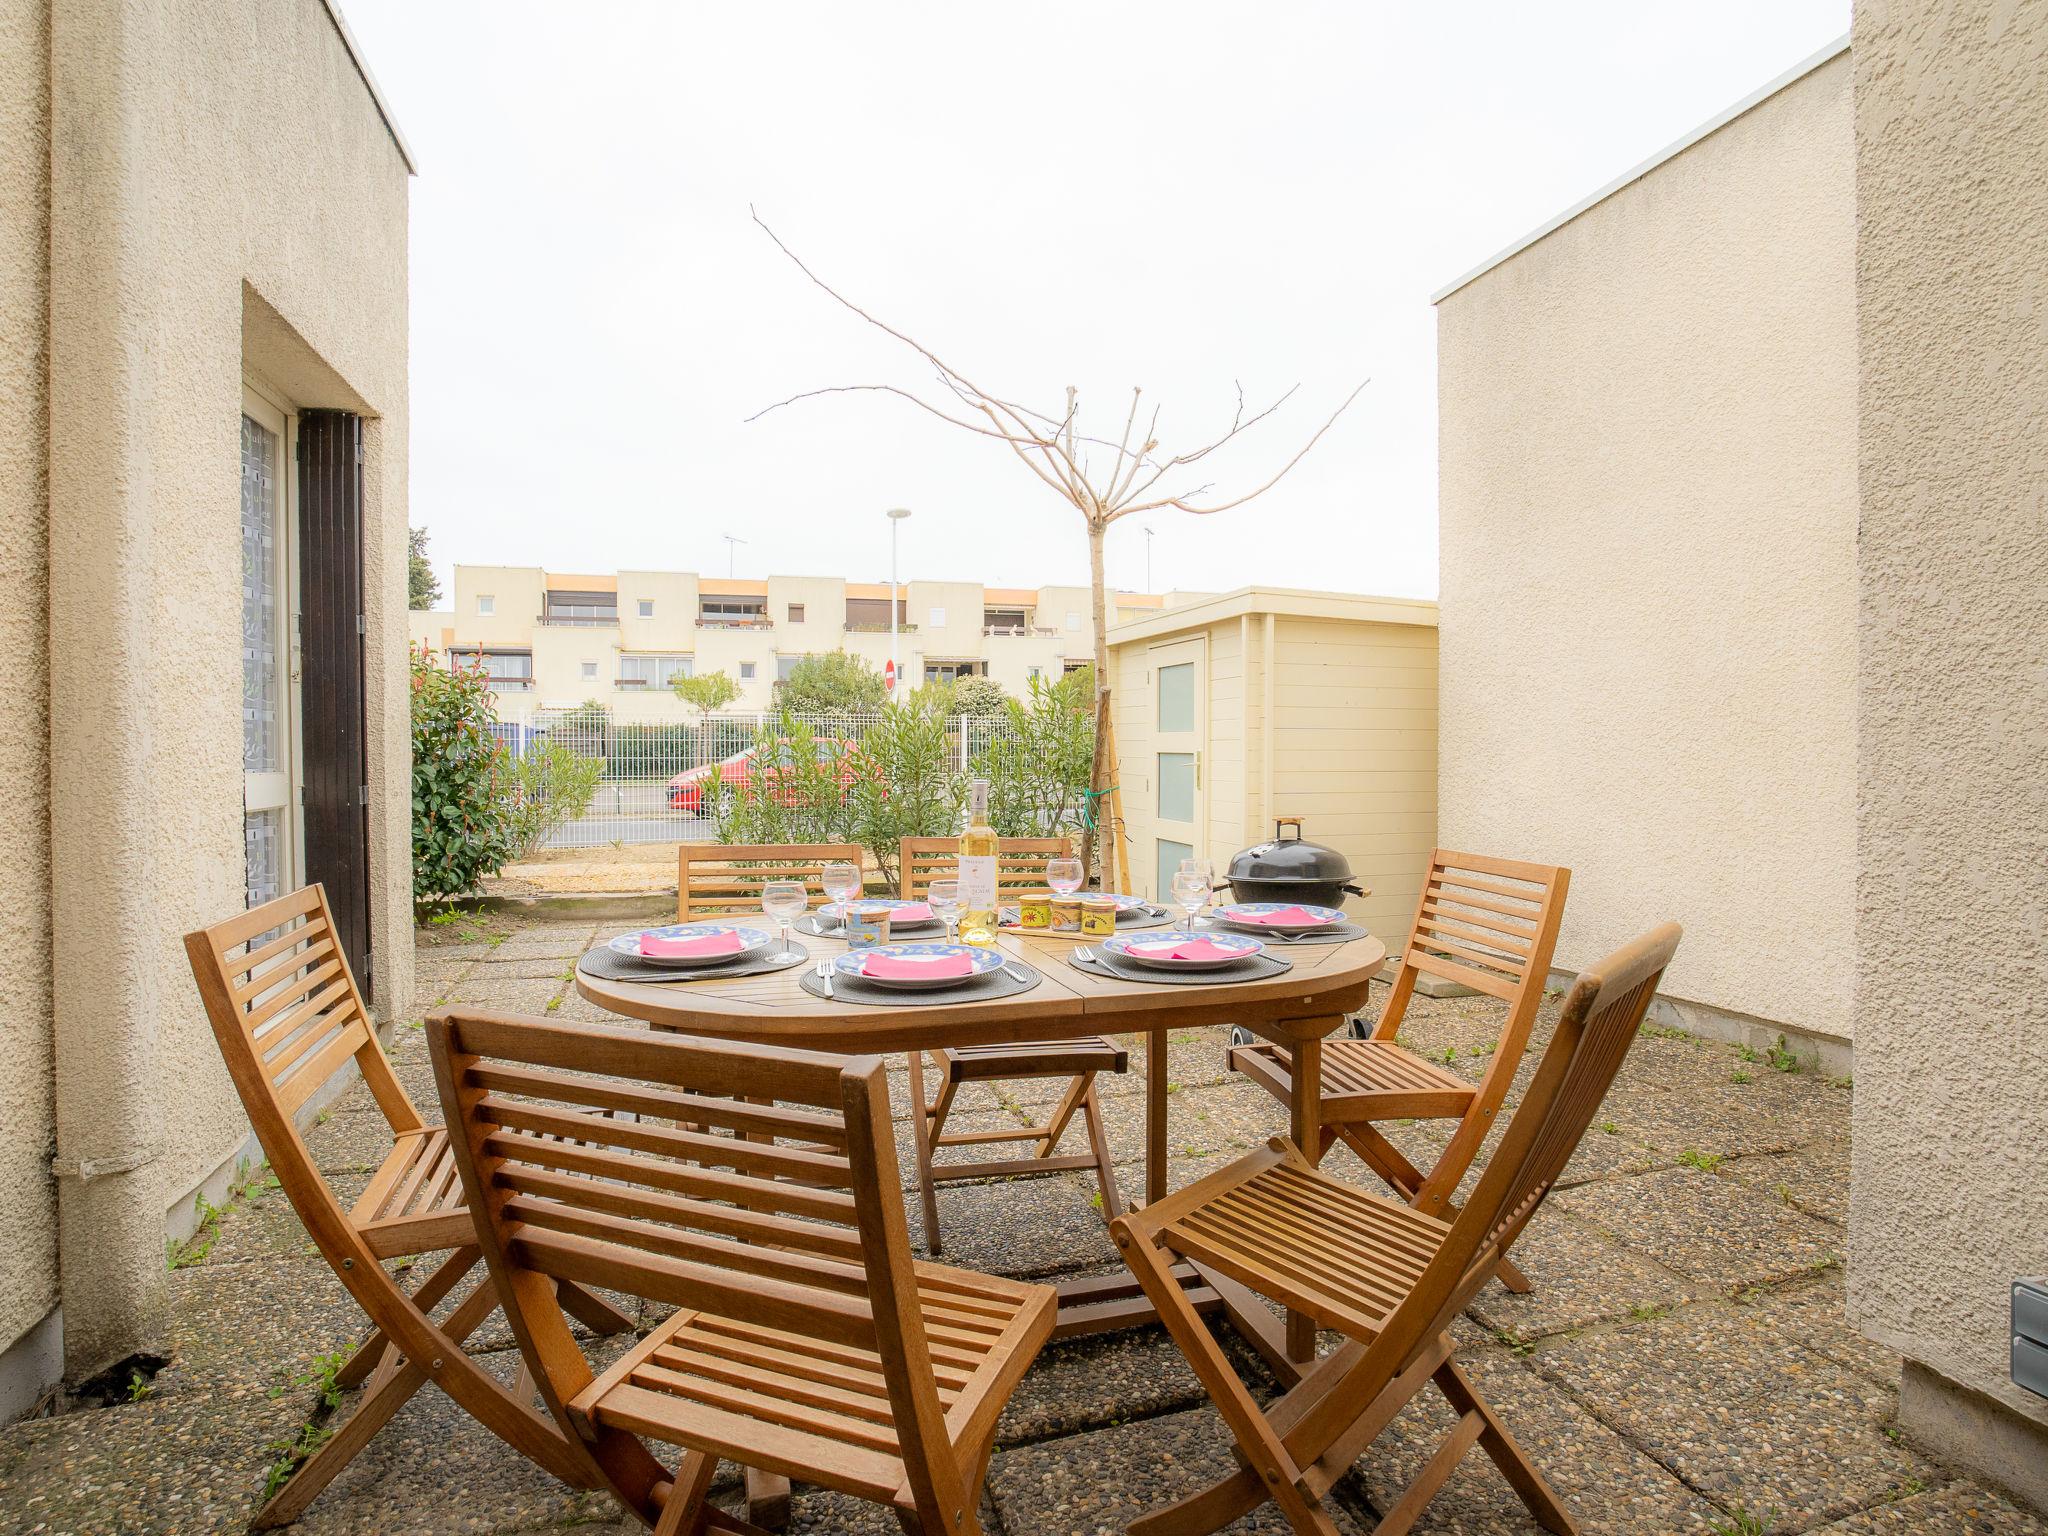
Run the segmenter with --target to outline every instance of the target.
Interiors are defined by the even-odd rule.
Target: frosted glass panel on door
[[[281,673],[279,652],[277,575],[279,559],[277,435],[246,415],[241,418],[241,515],[244,768],[246,772],[274,772],[282,768]]]
[[[1195,664],[1190,662],[1159,668],[1157,675],[1157,729],[1163,733],[1195,730]]]
[[[1191,753],[1161,753],[1157,755],[1158,775],[1158,791],[1157,814],[1162,821],[1191,822],[1195,819],[1195,755]]]
[[[1181,862],[1194,856],[1192,845],[1160,838],[1156,843],[1155,883],[1151,895],[1154,900],[1164,902],[1171,900],[1172,882]]]
[[[247,905],[253,907],[275,899],[282,894],[283,849],[281,843],[282,813],[275,809],[245,814],[245,845]]]

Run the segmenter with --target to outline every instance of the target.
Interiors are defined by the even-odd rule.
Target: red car
[[[715,767],[721,792],[730,797],[752,781],[755,771],[756,750],[751,748],[719,762],[679,773],[669,781],[668,796],[670,809],[703,815],[706,791]],[[820,766],[830,766],[836,757],[842,793],[862,777],[872,777],[875,771],[852,741],[820,737],[813,743]],[[798,790],[786,771],[793,762],[794,743],[784,737],[778,751],[778,763],[762,771],[771,794],[783,805],[795,804]]]

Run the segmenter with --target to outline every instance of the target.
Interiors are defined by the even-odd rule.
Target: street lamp
[[[898,654],[898,614],[899,608],[897,563],[898,531],[901,521],[911,516],[910,509],[898,507],[888,510],[886,514],[891,523],[891,551],[890,646],[889,651],[892,695],[901,674],[901,666]]]

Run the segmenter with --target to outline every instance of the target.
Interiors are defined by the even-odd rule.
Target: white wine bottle
[[[958,875],[961,902],[960,939],[967,944],[982,947],[995,945],[997,933],[997,875],[999,838],[988,822],[989,780],[977,778],[970,783],[968,824],[959,841]]]

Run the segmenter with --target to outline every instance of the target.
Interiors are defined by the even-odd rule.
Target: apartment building
[[[723,671],[740,688],[734,710],[772,708],[774,685],[805,657],[844,649],[882,670],[890,656],[890,585],[852,583],[837,577],[771,576],[765,580],[717,579],[695,573],[623,570],[611,575],[556,573],[530,567],[457,565],[452,609],[413,612],[412,640],[442,656],[479,662],[494,678],[503,720],[597,700],[651,720],[691,715],[671,689],[673,677]],[[973,675],[988,677],[1022,697],[1034,677],[1053,679],[1091,659],[1090,601],[1086,587],[998,588],[967,582],[912,580],[896,587],[897,655],[907,685]],[[1112,593],[1112,625],[1143,617],[1202,595]]]

